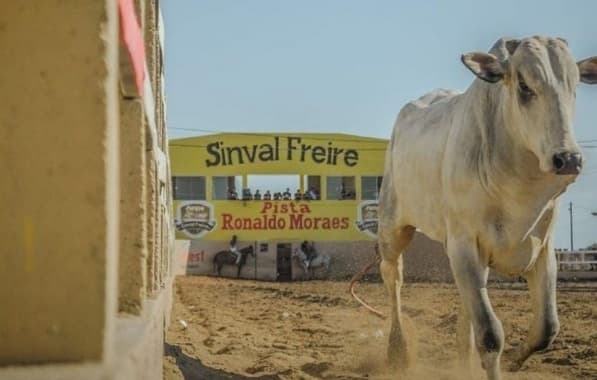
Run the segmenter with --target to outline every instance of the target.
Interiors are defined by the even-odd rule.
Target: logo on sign
[[[177,230],[181,231],[191,238],[198,238],[213,230],[216,225],[216,222],[214,216],[213,206],[207,202],[197,201],[190,201],[188,202],[184,202],[179,205],[175,222]]]
[[[365,201],[360,203],[358,207],[357,214],[356,228],[360,231],[363,232],[373,238],[377,238],[378,226],[378,200],[371,201]]]

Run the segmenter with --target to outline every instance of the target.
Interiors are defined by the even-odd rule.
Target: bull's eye
[[[535,92],[527,85],[523,78],[519,73],[518,75],[519,83],[519,87],[518,89],[521,100],[523,103],[527,103],[535,96]]]

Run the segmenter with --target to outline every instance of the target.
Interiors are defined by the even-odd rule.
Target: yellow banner
[[[382,177],[387,140],[342,134],[292,134],[226,133],[170,140],[170,152],[172,176],[196,176],[205,177],[203,199],[179,201],[175,200],[174,207],[178,238],[226,241],[236,234],[239,240],[270,240],[356,241],[373,239],[377,232],[377,200],[361,200],[375,197],[369,188],[366,196],[361,185],[362,177]],[[270,174],[312,176],[321,176],[321,186],[317,191],[321,196],[321,200],[267,201],[213,200],[213,176],[242,176],[244,185],[249,175],[266,175]],[[327,181],[329,176],[338,177],[351,177],[353,199],[327,200]],[[301,190],[306,191],[306,182],[301,178],[303,184]],[[240,197],[242,189],[236,188]]]
[[[370,240],[375,238],[377,231],[377,219],[378,201],[356,201],[343,200],[339,201],[175,201],[175,222],[177,230],[177,238],[183,239],[222,240],[230,240],[233,235],[237,235],[239,240],[247,241],[254,240],[262,241],[266,240],[355,241]]]

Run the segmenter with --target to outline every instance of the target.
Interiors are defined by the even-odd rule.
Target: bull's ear
[[[461,60],[466,67],[482,80],[492,83],[499,82],[504,76],[506,71],[503,63],[499,61],[497,57],[491,54],[478,52],[474,52],[461,55]]]
[[[521,42],[521,40],[517,39],[509,39],[505,41],[505,46],[510,56],[512,56],[520,44]]]
[[[580,81],[587,84],[597,84],[597,56],[582,60],[577,63],[580,75]]]

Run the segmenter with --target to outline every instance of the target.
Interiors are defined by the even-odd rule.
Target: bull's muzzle
[[[582,154],[575,152],[563,152],[553,155],[553,163],[555,174],[560,175],[575,175],[579,174],[582,167]]]

